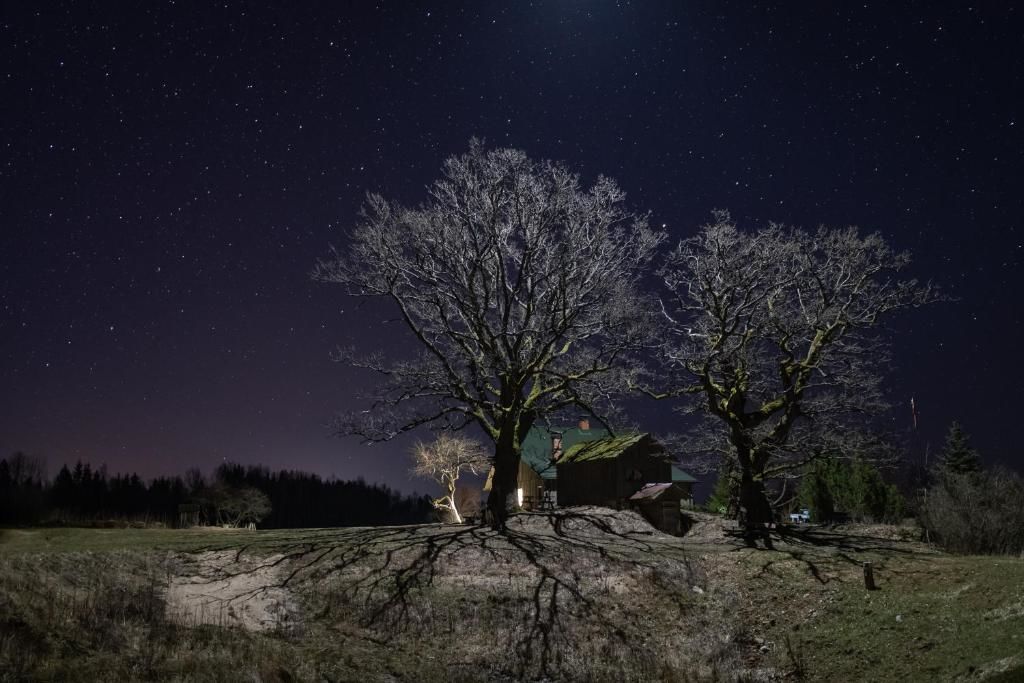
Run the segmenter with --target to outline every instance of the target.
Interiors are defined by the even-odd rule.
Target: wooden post
[[[865,588],[868,590],[875,590],[876,586],[874,580],[872,562],[864,562],[863,567]]]

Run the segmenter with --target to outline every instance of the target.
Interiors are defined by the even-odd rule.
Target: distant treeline
[[[197,470],[190,470],[183,476],[155,478],[147,483],[134,473],[109,475],[105,467],[93,468],[89,463],[79,462],[72,467],[63,466],[51,481],[46,474],[45,463],[40,459],[17,453],[0,461],[0,525],[81,524],[91,525],[111,520],[178,526],[183,518],[183,510],[191,520],[201,523],[214,523],[217,519],[215,506],[226,490],[257,489],[270,500],[270,512],[258,523],[261,528],[282,528],[405,524],[429,521],[433,515],[429,496],[406,496],[383,485],[367,483],[361,479],[354,481],[326,480],[315,474],[286,470],[271,472],[267,468],[226,463],[219,466],[209,479]]]

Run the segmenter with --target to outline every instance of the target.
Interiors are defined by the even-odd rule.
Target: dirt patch
[[[684,526],[688,523],[689,527],[683,537],[685,542],[702,544],[706,543],[715,544],[727,544],[731,542],[728,536],[728,531],[734,531],[738,528],[735,520],[728,519],[720,515],[692,510],[684,511]]]
[[[280,555],[254,559],[240,559],[234,552],[220,551],[188,555],[180,574],[171,578],[166,593],[167,614],[169,619],[188,626],[206,624],[230,627],[240,627],[253,631],[267,631],[287,628],[296,624],[297,610],[296,602],[282,583],[284,578],[284,566]]]
[[[983,614],[985,619],[991,619],[997,621],[1003,621],[1014,618],[1024,617],[1024,600],[1018,600],[1017,602],[999,607],[988,611]]]
[[[915,526],[908,525],[873,524],[862,523],[849,523],[830,527],[833,531],[854,536],[867,537],[895,541],[918,542],[921,538],[921,529]]]
[[[559,509],[548,513],[522,513],[511,516],[506,524],[509,529],[526,533],[545,533],[583,535],[655,536],[669,537],[656,529],[638,513],[630,510],[616,510],[594,506],[579,506]]]
[[[1024,674],[1021,667],[1024,667],[1024,658],[1018,655],[1014,655],[989,662],[983,665],[971,676],[962,677],[957,680],[985,680],[993,678],[1001,677],[1008,674]],[[1001,680],[1010,680],[1008,677]],[[1015,675],[1014,680],[1017,680]]]

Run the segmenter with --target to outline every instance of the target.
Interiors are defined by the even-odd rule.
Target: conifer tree
[[[735,472],[729,461],[725,461],[720,468],[715,486],[710,496],[705,504],[705,508],[712,513],[728,514],[731,502],[737,498],[738,481],[735,477]]]
[[[958,421],[953,421],[950,426],[942,453],[942,467],[947,473],[958,474],[967,474],[976,473],[982,470],[978,452],[970,446],[970,437],[962,428]]]

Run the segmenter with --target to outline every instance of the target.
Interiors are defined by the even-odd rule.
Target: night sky
[[[914,448],[937,450],[950,419],[960,419],[986,460],[1021,467],[1020,422],[1024,225],[1023,23],[1009,2],[941,9],[934,3],[594,2],[334,4],[298,8],[245,3],[4,3],[0,28],[0,456],[20,450],[47,458],[50,472],[78,458],[147,477],[232,461],[384,482],[406,491],[427,486],[408,477],[408,442],[369,447],[331,437],[326,425],[336,411],[360,406],[356,393],[373,379],[329,360],[337,344],[408,351],[409,340],[389,309],[345,299],[339,288],[310,281],[309,269],[351,225],[367,190],[414,204],[448,155],[465,151],[471,136],[567,162],[590,180],[601,172],[619,180],[633,206],[677,237],[691,235],[716,207],[729,209],[740,224],[859,225],[914,253],[913,275],[938,282],[959,300],[905,315],[895,323],[894,426],[909,428],[909,399],[916,397],[921,422]],[[663,414],[651,412],[651,428],[670,428]]]

